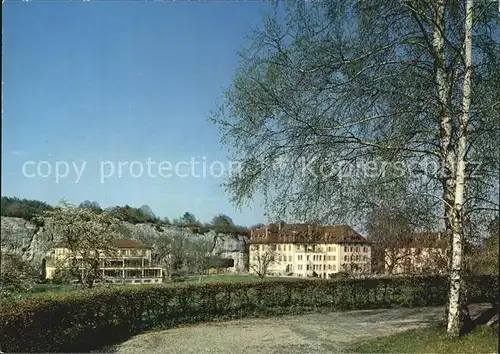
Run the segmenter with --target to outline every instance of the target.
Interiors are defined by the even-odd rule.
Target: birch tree
[[[500,28],[497,5],[490,1],[469,2],[436,0],[408,1],[388,0],[289,2],[276,4],[261,26],[250,33],[248,45],[239,53],[240,63],[233,80],[211,118],[221,129],[222,141],[230,150],[230,158],[240,162],[241,170],[231,175],[225,184],[236,206],[243,206],[257,194],[264,195],[267,212],[274,219],[300,220],[319,219],[324,222],[360,223],[371,209],[391,204],[396,197],[403,195],[405,200],[415,200],[415,215],[423,211],[431,216],[421,221],[417,228],[442,230],[453,235],[453,256],[449,306],[448,333],[457,336],[460,325],[460,297],[462,222],[476,213],[498,214],[498,173],[500,154],[496,144],[500,137],[500,72],[496,66],[500,59]]]
[[[448,320],[447,324],[449,333],[458,335],[460,332],[460,302],[462,255],[463,203],[464,205],[465,184],[466,154],[468,146],[467,142],[471,96],[472,55],[473,15],[473,0],[466,0],[464,51],[464,75],[462,93],[462,111],[459,117],[459,129],[458,146],[456,166],[454,200],[452,219],[452,254],[450,274],[450,292],[448,312]]]

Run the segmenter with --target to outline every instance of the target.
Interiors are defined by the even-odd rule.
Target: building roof
[[[406,235],[406,237],[392,243],[383,241],[380,243],[387,248],[398,248],[402,249],[409,248],[449,248],[451,245],[451,239],[450,235],[443,231],[444,232],[413,232]],[[374,240],[373,243],[378,243],[378,240]]]
[[[411,240],[410,246],[413,247],[442,248],[447,247],[450,245],[451,238],[444,232],[416,232],[411,234],[410,238]]]
[[[128,239],[117,239],[113,241],[114,245],[119,248],[126,248],[143,249],[147,249],[152,248],[141,244],[134,240]]]
[[[122,248],[141,249],[149,249],[152,247],[145,246],[134,240],[128,239],[116,239],[112,241],[113,245],[117,248]],[[55,244],[56,249],[57,248],[64,248],[68,247],[67,243],[65,241],[61,241]]]
[[[250,239],[250,243],[336,243],[370,243],[370,241],[363,237],[350,227],[346,225],[338,225],[324,226],[305,224],[271,224],[258,229],[252,230]]]

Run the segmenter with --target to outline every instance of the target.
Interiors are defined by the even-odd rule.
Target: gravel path
[[[208,353],[226,354],[241,353],[269,354],[276,353],[326,353],[345,352],[353,342],[374,337],[387,335],[431,324],[443,319],[444,309],[440,307],[426,307],[426,308],[370,310],[276,317],[267,319],[245,319],[214,323],[206,323],[197,325],[141,334],[134,337],[127,341],[104,351],[128,354],[137,353],[167,353],[171,354]]]

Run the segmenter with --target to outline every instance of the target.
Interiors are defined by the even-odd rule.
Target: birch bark
[[[460,297],[461,293],[462,253],[462,208],[464,199],[465,183],[465,159],[467,148],[467,133],[471,94],[471,74],[472,52],[472,30],[473,8],[473,0],[467,0],[466,5],[464,52],[465,69],[462,92],[462,112],[459,118],[459,139],[456,164],[457,168],[455,179],[455,184],[452,227],[452,254],[450,276],[450,293],[448,309],[448,323],[447,330],[449,335],[456,336],[460,335],[461,319],[461,301]]]

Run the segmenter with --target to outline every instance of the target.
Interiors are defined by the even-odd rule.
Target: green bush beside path
[[[4,352],[81,352],[99,348],[128,338],[132,335],[145,331],[204,321],[257,316],[296,314],[311,311],[328,311],[366,309],[406,306],[440,306],[446,303],[448,286],[446,277],[415,277],[413,278],[349,280],[307,280],[303,279],[233,282],[191,282],[157,286],[125,286],[56,293],[44,293],[32,298],[4,301],[0,305],[0,349]],[[498,277],[484,276],[467,279],[471,302],[497,302]]]

